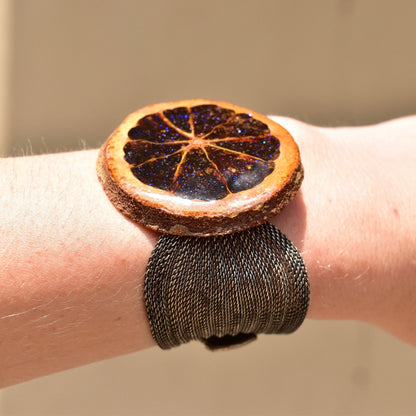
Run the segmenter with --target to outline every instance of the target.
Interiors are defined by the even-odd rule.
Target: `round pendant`
[[[298,148],[293,138],[283,127],[264,116],[247,109],[223,102],[204,100],[188,100],[148,106],[129,115],[108,139],[101,149],[97,164],[98,175],[110,200],[125,215],[135,221],[153,229],[170,234],[204,236],[226,234],[243,230],[260,224],[284,208],[295,195],[303,180],[303,171]]]

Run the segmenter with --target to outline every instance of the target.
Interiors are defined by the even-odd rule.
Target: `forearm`
[[[72,153],[3,160],[1,164],[2,177],[0,189],[2,190],[0,260],[0,384],[5,385],[56,371],[138,350],[153,345],[144,307],[142,284],[147,261],[157,236],[125,219],[108,201],[96,176],[95,169],[96,150]]]
[[[311,284],[311,301],[309,317],[329,319],[353,319],[371,322],[416,345],[416,211],[416,171],[415,158],[416,136],[416,117],[412,116],[372,126],[328,129],[302,125],[292,120],[281,120],[300,142],[306,175],[302,188],[306,213],[304,240],[290,236],[299,217],[289,208],[275,219],[276,224],[291,237],[302,251],[309,272]]]
[[[102,189],[95,172],[96,150],[73,153],[1,160],[1,188],[0,295],[0,385],[6,385],[64,369],[138,350],[153,345],[144,305],[142,283],[147,262],[158,235],[130,222],[111,205]],[[406,141],[402,136],[394,149],[401,155],[395,155],[383,128],[377,126],[366,129],[317,129],[292,120],[280,119],[299,143],[306,174],[301,193],[273,222],[292,240],[302,253],[309,272],[311,287],[311,299],[308,317],[334,319],[360,319],[373,322],[416,344],[416,301],[407,295],[415,289],[414,276],[415,218],[409,207],[414,206],[414,179],[408,170],[412,169],[411,151],[413,144],[408,133]],[[392,312],[405,318],[401,328],[391,317]]]

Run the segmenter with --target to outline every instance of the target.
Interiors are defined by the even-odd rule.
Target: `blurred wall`
[[[0,0],[0,51],[3,65],[0,74],[0,117],[1,146],[10,154],[59,151],[98,146],[129,112],[149,103],[195,97],[226,100],[266,113],[289,115],[311,123],[329,125],[372,123],[397,116],[416,113],[416,2],[375,0],[209,1],[48,0]],[[259,341],[234,352],[211,354],[195,343],[170,352],[150,350],[68,371],[5,389],[0,407],[0,416],[47,415],[301,415],[416,415],[416,350],[373,327],[358,323],[309,321],[291,337],[260,337]]]
[[[416,36],[415,14],[416,6],[413,0],[386,1],[382,0],[305,0],[283,1],[211,0],[206,2],[186,0],[120,1],[102,0],[18,0],[11,3],[11,61],[8,100],[10,107],[7,130],[8,150],[14,154],[32,147],[35,152],[59,151],[80,148],[84,142],[89,146],[98,146],[129,112],[150,103],[188,98],[210,98],[233,102],[264,113],[289,115],[311,123],[327,125],[371,123],[402,115],[416,112],[415,78],[416,68],[415,40]]]
[[[9,142],[7,139],[9,133],[8,128],[10,119],[9,114],[10,105],[9,100],[9,89],[11,61],[11,55],[10,51],[12,42],[11,35],[11,4],[10,0],[2,0],[0,3],[0,63],[1,61],[0,70],[0,155],[5,154],[7,150],[6,147]]]

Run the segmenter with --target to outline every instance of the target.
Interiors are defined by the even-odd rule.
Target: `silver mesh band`
[[[301,325],[306,315],[309,301],[309,285],[307,273],[302,257],[288,238],[269,222],[245,231],[224,236],[206,237],[186,237],[163,234],[159,239],[149,261],[145,277],[145,301],[152,334],[155,340],[163,350],[194,340],[202,340],[211,350],[241,343],[256,337],[260,333],[291,333]]]

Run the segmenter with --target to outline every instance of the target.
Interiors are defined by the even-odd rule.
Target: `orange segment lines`
[[[191,133],[185,131],[179,128],[172,123],[163,113],[164,112],[160,112],[159,114],[162,120],[171,128],[175,130],[180,134],[191,139],[194,137],[193,132],[193,127],[191,123],[191,129],[192,129]]]
[[[143,162],[139,164],[129,164],[134,167],[139,167],[143,165],[154,161],[160,159],[165,159],[169,157],[177,154],[183,151],[182,147],[181,149],[167,155],[164,155],[156,157],[151,157]]]
[[[214,168],[214,169],[218,174],[221,179],[221,180],[226,187],[228,192],[232,193],[228,187],[226,179],[220,171],[218,167],[211,159],[208,154],[207,150],[204,148],[202,148],[203,152],[204,152],[207,159]]]
[[[254,156],[238,151],[237,151],[219,146],[217,145],[213,145],[209,144],[208,146],[215,148],[222,151],[235,154],[240,156],[241,157],[249,157],[253,159],[261,161],[267,163],[268,161],[258,157]]]
[[[178,164],[172,181],[172,186],[173,190],[176,188],[175,185],[177,183],[177,179],[180,173],[180,171],[184,163],[184,161],[188,153],[188,151],[186,150],[181,149],[181,150],[183,153],[181,159]]]

